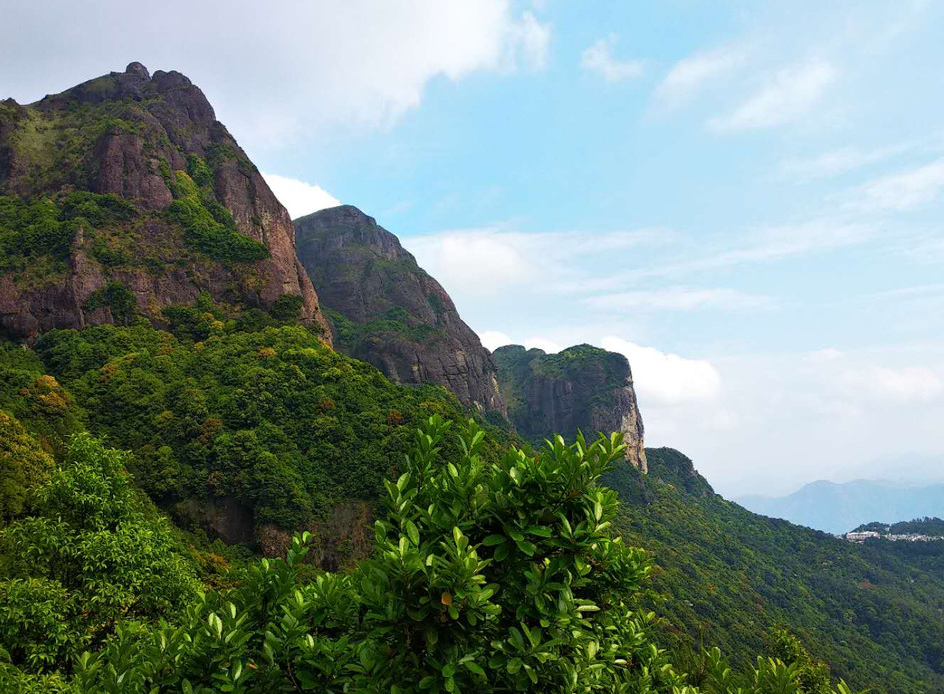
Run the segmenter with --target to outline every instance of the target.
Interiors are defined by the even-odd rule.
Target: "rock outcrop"
[[[396,236],[379,226],[375,220],[354,207],[346,205],[320,211],[295,220],[298,254],[332,320],[336,348],[354,357],[373,364],[395,382],[407,384],[434,383],[446,387],[462,402],[485,412],[507,413],[498,387],[496,366],[477,336],[461,319],[452,300],[440,284],[419,267],[414,257],[403,248]]]
[[[647,463],[643,440],[644,429],[634,390],[630,365],[623,355],[587,345],[580,345],[566,349],[557,354],[548,354],[539,349],[527,350],[518,344],[498,348],[493,355],[499,370],[499,381],[508,407],[509,417],[522,437],[536,443],[556,433],[571,437],[579,430],[589,437],[598,433],[622,432],[627,445],[626,459],[642,471],[647,472]]]
[[[29,340],[44,331],[121,320],[115,307],[102,292],[120,284],[125,296],[133,296],[133,311],[161,323],[161,309],[169,305],[191,305],[202,292],[237,313],[248,308],[269,309],[287,294],[298,307],[297,319],[331,336],[314,290],[295,253],[294,229],[288,214],[243,151],[216,117],[204,94],[181,73],[158,71],[151,75],[141,63],[131,63],[123,73],[111,73],[24,107],[9,99],[0,103],[0,332]]]

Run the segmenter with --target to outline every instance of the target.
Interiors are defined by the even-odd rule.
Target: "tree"
[[[0,644],[13,663],[32,673],[57,669],[82,650],[106,639],[120,619],[169,617],[196,599],[198,585],[194,567],[166,521],[155,512],[131,484],[124,467],[128,454],[108,449],[85,433],[71,438],[65,463],[38,487],[28,517],[17,521],[0,531]]]

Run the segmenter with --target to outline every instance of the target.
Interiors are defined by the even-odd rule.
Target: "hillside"
[[[498,389],[496,364],[474,332],[462,321],[452,300],[440,284],[423,270],[395,236],[355,207],[346,205],[320,211],[295,220],[299,257],[328,311],[336,336],[336,347],[349,355],[374,365],[394,382],[408,384],[434,383],[446,387],[462,402],[484,412],[493,412],[500,422],[507,413],[504,401]]]
[[[627,446],[626,458],[641,470],[646,471],[646,459],[643,443],[644,428],[633,387],[630,365],[624,356],[588,345],[573,346],[556,354],[547,354],[539,349],[526,350],[523,346],[511,345],[498,348],[493,355],[498,366],[502,391],[508,405],[509,417],[522,437],[537,444],[556,432],[571,438],[579,429],[588,435],[603,432],[621,431]]]
[[[909,520],[918,517],[944,515],[944,483],[919,486],[908,486],[879,481],[857,480],[845,483],[818,481],[805,485],[798,491],[784,497],[747,496],[736,499],[739,504],[758,514],[785,519],[797,524],[837,534],[844,533],[864,523],[875,521],[890,523]]]
[[[875,693],[897,694],[941,691],[944,686],[944,576],[928,558],[924,570],[918,562],[897,556],[892,543],[857,545],[783,521],[758,516],[715,494],[686,457],[671,449],[647,449],[649,475],[644,477],[627,468],[607,479],[627,502],[618,522],[628,541],[649,549],[660,568],[654,576],[652,607],[666,618],[666,644],[717,644],[737,659],[748,659],[763,646],[769,629],[785,624],[854,687],[868,687]]]
[[[295,253],[294,231],[289,215],[221,122],[199,88],[178,72],[156,71],[152,77],[140,63],[131,63],[124,72],[105,75],[24,107],[9,99],[0,103],[0,331],[12,337],[33,339],[45,330],[111,323],[128,323],[139,313],[160,324],[164,307],[194,304],[202,291],[235,315],[249,309],[287,313],[331,338],[316,295]]]

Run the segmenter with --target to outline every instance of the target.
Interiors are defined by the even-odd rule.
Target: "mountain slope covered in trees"
[[[659,567],[653,578],[653,607],[666,618],[666,644],[717,644],[736,659],[748,659],[763,646],[770,629],[785,625],[852,684],[889,694],[941,691],[944,682],[944,575],[876,544],[859,545],[783,521],[759,516],[713,493],[707,482],[696,473],[690,460],[673,449],[647,449],[651,473],[643,478],[627,468],[606,478],[626,502],[617,522],[627,541],[650,549]]]

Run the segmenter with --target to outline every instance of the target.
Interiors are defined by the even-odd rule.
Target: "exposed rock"
[[[249,544],[255,540],[255,525],[252,509],[241,503],[237,498],[224,497],[217,499],[188,499],[175,504],[172,510],[176,522],[184,528],[193,529],[200,528],[214,537],[218,537],[228,544]]]
[[[598,433],[622,432],[627,445],[626,459],[645,473],[648,467],[643,442],[644,429],[634,390],[630,366],[625,356],[588,345],[578,345],[553,355],[538,349],[527,350],[518,344],[498,348],[493,355],[499,369],[499,379],[508,407],[509,415],[520,436],[537,443],[557,432],[571,438],[579,430],[589,437]]]
[[[284,294],[302,296],[299,320],[321,330],[328,341],[331,334],[310,281],[295,253],[294,229],[289,216],[256,169],[215,115],[204,94],[181,73],[157,71],[151,76],[141,63],[131,63],[124,73],[111,73],[24,107],[11,100],[0,103],[0,194],[29,201],[45,195],[58,203],[74,190],[117,195],[132,201],[137,211],[133,219],[95,229],[80,224],[68,260],[43,264],[30,257],[21,269],[0,275],[0,330],[15,337],[33,339],[40,331],[111,321],[109,309],[84,310],[89,296],[110,281],[120,281],[135,293],[138,312],[160,323],[160,310],[168,304],[191,304],[202,291],[237,311],[250,307],[269,308]],[[233,216],[227,231],[264,244],[263,259],[228,259],[186,243],[187,231],[163,214],[175,199],[174,181],[196,158],[207,166],[209,180],[202,182],[209,205],[223,205]],[[219,218],[217,208],[207,207]]]
[[[403,248],[396,236],[379,226],[374,219],[352,206],[340,206],[311,214],[295,221],[299,257],[334,323],[336,348],[374,365],[394,381],[407,384],[434,383],[447,387],[463,402],[484,411],[506,412],[505,404],[497,386],[497,370],[489,352],[482,346],[478,337],[461,319],[452,300],[440,284],[417,265],[415,258]]]
[[[373,509],[370,502],[353,500],[337,504],[329,513],[326,520],[310,524],[306,529],[312,534],[313,542],[306,560],[327,571],[349,570],[359,561],[369,557],[373,546]],[[267,557],[284,557],[292,542],[293,532],[270,524],[257,528],[255,540],[260,553]]]

